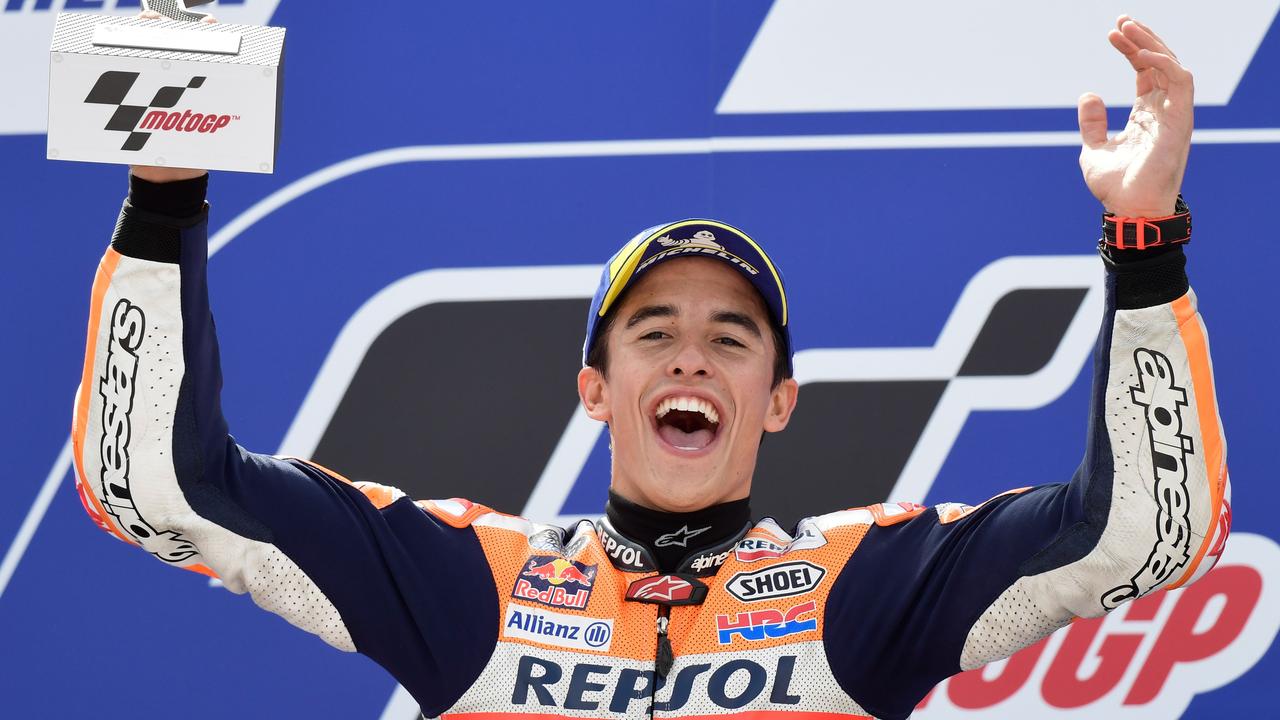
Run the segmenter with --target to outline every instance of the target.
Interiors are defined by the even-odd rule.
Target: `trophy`
[[[202,22],[206,15],[190,10],[211,0],[143,0],[143,8],[163,14],[162,20],[75,13],[59,13],[51,45],[47,158],[51,159],[271,173],[274,169],[280,122],[284,28]]]

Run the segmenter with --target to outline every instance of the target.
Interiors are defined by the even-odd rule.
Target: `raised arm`
[[[73,436],[78,492],[90,516],[105,531],[168,564],[219,577],[234,593],[249,592],[256,603],[343,650],[359,650],[388,668],[427,708],[446,707],[480,669],[496,638],[496,590],[474,530],[452,526],[389,487],[349,482],[329,471],[301,461],[254,454],[235,444],[221,412],[219,358],[206,281],[207,175],[193,171],[139,169],[131,178],[130,192],[93,285],[84,371],[74,410]],[[448,646],[449,654],[431,652]]]
[[[1184,272],[1185,258],[1180,244],[1143,249],[1102,248],[1107,277],[1107,303],[1094,357],[1094,378],[1085,458],[1071,482],[1006,493],[976,507],[944,503],[896,524],[872,527],[837,581],[828,610],[828,647],[839,638],[858,652],[832,658],[833,669],[853,698],[880,718],[904,718],[933,685],[948,676],[1011,655],[1079,617],[1095,617],[1139,596],[1191,582],[1210,570],[1220,554],[1228,527],[1219,519],[1229,498],[1225,444],[1217,409],[1206,332]],[[1192,77],[1152,31],[1126,17],[1109,36],[1114,47],[1128,58],[1137,72],[1138,97],[1125,130],[1108,140],[1104,107],[1095,94],[1081,97],[1082,167],[1087,183],[1108,211],[1127,218],[1156,218],[1172,215],[1190,144],[1192,109]]]

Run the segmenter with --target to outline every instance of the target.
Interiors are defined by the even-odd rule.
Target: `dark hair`
[[[616,312],[611,310],[600,322],[595,335],[594,341],[588,349],[586,360],[586,365],[596,369],[607,378],[608,355],[607,350],[607,339],[616,318]],[[785,379],[790,377],[787,349],[784,336],[770,315],[769,326],[773,341],[775,352],[772,383],[771,387],[775,388]]]

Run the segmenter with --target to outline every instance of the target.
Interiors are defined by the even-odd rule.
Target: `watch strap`
[[[1163,217],[1149,218],[1139,218],[1121,217],[1111,213],[1105,213],[1103,217],[1103,244],[1122,250],[1132,249],[1143,250],[1148,248],[1185,243],[1190,240],[1192,226],[1189,208],[1180,194],[1176,200],[1174,213]]]

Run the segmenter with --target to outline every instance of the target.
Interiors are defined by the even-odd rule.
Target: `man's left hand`
[[[1079,161],[1087,185],[1108,211],[1123,217],[1162,217],[1173,213],[1189,153],[1193,122],[1193,78],[1159,36],[1144,25],[1127,16],[1121,16],[1107,39],[1130,63],[1136,72],[1137,97],[1125,128],[1113,138],[1108,139],[1106,109],[1102,99],[1094,93],[1086,93],[1079,99],[1078,116],[1083,145]]]

